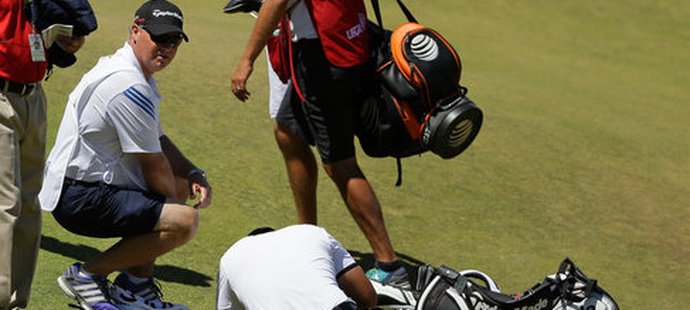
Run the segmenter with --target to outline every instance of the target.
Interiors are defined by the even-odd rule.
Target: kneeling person
[[[79,235],[102,238],[121,237],[119,242],[89,261],[71,265],[57,281],[67,295],[76,298],[85,309],[116,309],[128,304],[140,309],[186,309],[186,307],[162,301],[152,275],[156,258],[189,241],[196,233],[199,223],[198,208],[207,207],[211,202],[212,190],[202,171],[189,161],[163,132],[159,117],[160,97],[153,74],[167,67],[174,58],[181,41],[188,39],[182,29],[183,17],[178,7],[166,0],[150,0],[137,10],[127,43],[114,54],[100,59],[96,66],[85,75],[70,96],[57,136],[46,165],[45,180],[39,196],[42,208],[51,212],[58,223],[68,230]],[[112,289],[106,277],[117,270],[122,270],[115,280]],[[199,200],[193,207],[185,203],[189,198]]]
[[[307,224],[289,226],[273,232],[272,229],[257,229],[248,236],[236,242],[221,258],[218,282],[217,310],[265,309],[298,310],[306,309],[339,310],[353,310],[358,308],[370,308],[376,306],[376,293],[362,270],[342,245],[323,228]]]

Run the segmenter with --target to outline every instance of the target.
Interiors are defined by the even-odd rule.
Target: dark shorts
[[[325,57],[319,40],[300,40],[295,45],[295,81],[308,103],[303,103],[291,87],[276,116],[278,123],[288,128],[296,135],[300,137],[310,144],[316,146],[323,163],[331,163],[353,157],[355,153],[354,142],[355,125],[357,121],[357,112],[365,96],[368,83],[366,78],[373,69],[369,63],[347,68],[332,67]]]
[[[125,189],[103,183],[92,183],[73,180],[66,178],[58,204],[52,213],[57,222],[66,229],[76,234],[92,237],[104,238],[133,236],[152,232],[160,217],[165,201],[165,197],[142,191]]]

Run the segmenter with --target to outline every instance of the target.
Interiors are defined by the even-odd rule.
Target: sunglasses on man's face
[[[179,34],[172,33],[174,34],[155,35],[151,34],[146,28],[142,28],[148,32],[151,39],[156,45],[160,47],[173,48],[177,48],[181,44],[182,40],[182,36]]]

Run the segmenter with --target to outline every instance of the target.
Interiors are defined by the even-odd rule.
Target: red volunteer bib
[[[366,28],[367,19],[365,6],[363,0],[304,0],[310,9],[312,20],[323,46],[326,57],[332,65],[339,67],[351,67],[362,63],[369,59],[369,55],[368,34]]]

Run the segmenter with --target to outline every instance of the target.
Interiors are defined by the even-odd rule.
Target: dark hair
[[[253,230],[247,235],[249,236],[253,236],[265,233],[274,231],[273,227],[265,226],[264,227],[260,227]]]

